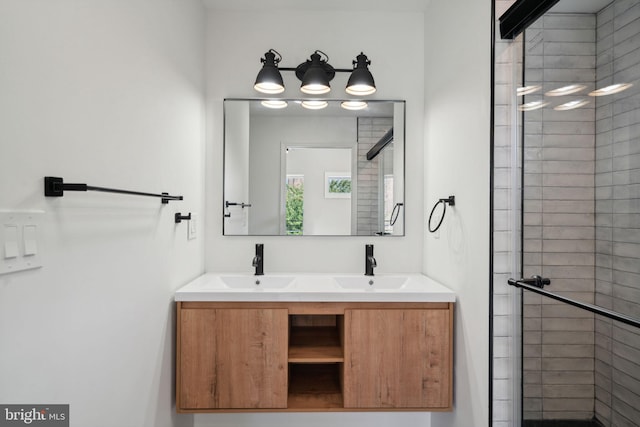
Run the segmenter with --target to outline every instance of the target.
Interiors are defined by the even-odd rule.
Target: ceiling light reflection
[[[313,110],[317,110],[325,108],[329,105],[327,101],[315,100],[306,100],[301,103],[302,107]]]
[[[348,110],[361,110],[367,108],[368,104],[366,102],[362,101],[344,101],[341,103],[341,107]]]
[[[535,110],[540,109],[548,105],[550,103],[543,101],[532,101],[534,102],[530,102],[523,104],[519,105],[518,108],[519,111],[531,111]]]
[[[528,85],[530,86],[525,86],[517,88],[516,91],[516,95],[518,96],[522,96],[534,93],[540,90],[542,86],[536,85]]]
[[[286,108],[288,104],[287,101],[281,100],[263,100],[262,102],[261,100],[261,105],[266,106],[264,107],[275,109],[279,109]]]
[[[595,90],[589,93],[589,96],[604,96],[613,94],[621,92],[633,86],[633,84],[629,83],[618,83],[620,84],[615,84],[607,86],[603,88]]]
[[[547,96],[562,96],[576,93],[582,91],[587,87],[584,85],[573,84],[559,88],[549,91],[544,94]]]
[[[589,102],[588,100],[584,99],[579,99],[581,100],[576,100],[565,103],[554,107],[554,110],[561,111],[565,111],[574,109],[579,108],[588,104]]]

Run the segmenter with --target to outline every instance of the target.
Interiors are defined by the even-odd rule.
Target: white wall
[[[149,0],[110,1],[106,0],[1,0],[0,13],[0,209],[44,209],[42,237],[44,268],[0,276],[0,403],[70,403],[72,426],[171,426],[191,424],[192,416],[177,416],[173,408],[174,290],[203,272],[203,237],[187,242],[186,224],[174,225],[174,212],[203,212],[203,158],[204,144],[203,60],[204,20],[199,1]],[[186,200],[162,206],[158,199],[99,193],[67,193],[63,198],[53,199],[43,197],[43,176],[59,176],[70,182],[155,192],[166,191],[184,196]]]
[[[455,329],[454,412],[433,414],[432,421],[434,425],[451,427],[488,426],[488,359],[489,337],[488,328],[489,312],[489,217],[490,139],[491,1],[438,1],[431,2],[425,15],[426,67],[425,174],[425,222],[434,203],[440,198],[456,195],[456,207],[448,210],[442,228],[435,234],[425,232],[425,255],[424,270],[426,274],[453,289],[457,294]]]
[[[422,271],[423,215],[422,208],[423,180],[424,57],[423,12],[277,11],[231,11],[209,10],[207,26],[207,100],[208,104],[207,179],[207,209],[210,214],[207,225],[206,266],[208,271],[250,272],[255,242],[265,243],[266,272],[290,271],[349,272],[363,272],[364,244],[374,243],[379,272],[405,271],[418,272]],[[260,97],[252,88],[261,65],[260,59],[271,47],[283,54],[282,66],[296,66],[307,59],[314,50],[321,49],[329,55],[331,64],[338,68],[349,67],[356,54],[364,51],[372,61],[371,69],[378,88],[375,99],[407,99],[406,237],[398,238],[352,237],[259,237],[221,236],[222,218],[219,214],[222,192],[223,101],[224,97]],[[292,72],[283,72],[286,88],[283,97],[300,97],[299,82]],[[344,98],[348,74],[340,72],[332,82],[332,98]],[[354,23],[366,23],[355,31]]]

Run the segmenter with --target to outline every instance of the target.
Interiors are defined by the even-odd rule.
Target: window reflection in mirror
[[[355,111],[342,108],[340,100],[328,101],[328,107],[321,110],[302,109],[299,101],[287,99],[287,107],[282,109],[266,108],[262,100],[226,99],[224,103],[225,118],[224,195],[224,220],[223,231],[225,235],[277,235],[404,236],[404,209],[394,213],[394,206],[404,203],[404,129],[405,101],[367,101],[367,108]]]

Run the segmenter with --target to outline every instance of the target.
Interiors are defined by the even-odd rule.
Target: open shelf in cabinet
[[[289,363],[289,376],[288,409],[320,409],[343,408],[342,382],[342,373],[343,365],[339,363],[306,364]]]
[[[290,363],[335,363],[344,361],[343,344],[343,316],[339,315],[297,316],[291,315],[290,320],[289,351],[288,358]]]
[[[344,315],[289,315],[289,350],[288,354],[289,370],[288,408],[296,410],[311,410],[343,408],[343,385],[344,353],[343,349],[344,337]]]

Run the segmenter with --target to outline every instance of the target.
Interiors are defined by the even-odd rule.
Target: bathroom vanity
[[[452,408],[452,343],[454,294],[443,286],[421,275],[374,276],[254,276],[206,274],[176,292],[177,317],[176,404],[178,412],[305,411],[382,411],[399,410],[446,411]]]

